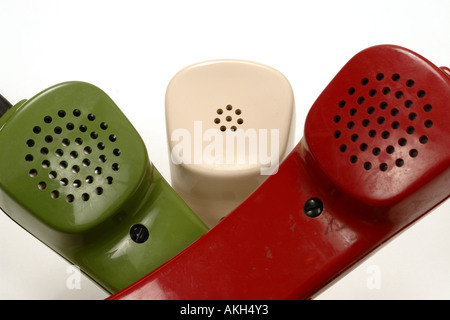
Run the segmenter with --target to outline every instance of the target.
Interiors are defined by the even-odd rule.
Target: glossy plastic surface
[[[74,264],[110,292],[116,292],[148,273],[175,255],[208,230],[178,196],[149,161],[146,149],[140,136],[116,105],[103,91],[92,85],[80,82],[69,82],[57,85],[44,91],[27,101],[22,101],[7,112],[0,120],[0,147],[3,151],[0,155],[0,206],[16,222],[40,240]],[[134,241],[130,232],[134,225],[148,231],[148,239]]]
[[[292,149],[294,145],[295,121],[293,92],[289,82],[282,73],[268,66],[249,61],[237,60],[214,60],[200,63],[184,68],[174,76],[167,87],[165,103],[166,122],[170,154],[171,185],[202,220],[211,228],[241,203],[273,172]],[[268,146],[262,149],[260,145]]]
[[[450,192],[450,117],[448,113],[448,102],[450,98],[450,78],[441,70],[420,56],[404,48],[386,45],[373,47],[362,51],[349,61],[322,93],[311,108],[306,121],[304,138],[281,165],[277,174],[268,178],[249,198],[214,228],[173,259],[131,286],[112,296],[111,299],[303,299],[310,298],[373,251],[447,198]],[[318,202],[309,199],[319,199],[323,204],[323,211],[318,206]]]

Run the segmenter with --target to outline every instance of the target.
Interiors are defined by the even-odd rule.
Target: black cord
[[[6,99],[1,95],[0,96],[0,117],[4,115],[12,106],[12,104]]]

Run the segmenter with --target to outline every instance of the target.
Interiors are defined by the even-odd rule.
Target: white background
[[[450,65],[450,1],[443,0],[413,1],[380,0],[374,1],[266,1],[262,0],[190,1],[85,1],[46,1],[0,0],[0,93],[13,103],[32,96],[50,86],[67,80],[82,80],[99,86],[115,101],[143,137],[153,163],[170,182],[170,177],[164,113],[164,98],[166,86],[173,75],[185,66],[205,60],[227,58],[251,60],[269,65],[279,70],[290,80],[296,98],[297,124],[296,141],[300,140],[307,111],[331,79],[353,55],[369,46],[386,43],[401,45],[419,53],[438,65]],[[450,200],[446,203],[410,228],[320,295],[317,299],[450,299]],[[0,212],[0,299],[102,299],[109,296],[86,278],[82,278],[81,289],[69,290],[66,285],[68,263],[35,239]],[[373,275],[374,268],[380,272],[380,288],[371,289],[367,284]]]

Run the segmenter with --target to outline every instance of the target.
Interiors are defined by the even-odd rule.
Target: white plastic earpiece
[[[212,227],[250,195],[269,175],[275,174],[282,159],[292,149],[295,129],[295,113],[293,92],[290,83],[282,73],[268,66],[253,62],[238,60],[219,60],[199,63],[183,69],[177,73],[169,83],[166,94],[166,121],[169,145],[172,186],[194,211],[208,226]]]

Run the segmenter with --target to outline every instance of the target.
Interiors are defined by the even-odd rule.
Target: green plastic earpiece
[[[74,264],[108,291],[114,293],[139,279],[174,256],[206,232],[207,228],[173,190],[149,160],[146,148],[140,136],[113,101],[99,88],[83,82],[66,82],[47,89],[28,100],[24,100],[11,107],[0,119],[0,205],[4,212],[25,229],[69,261]]]

